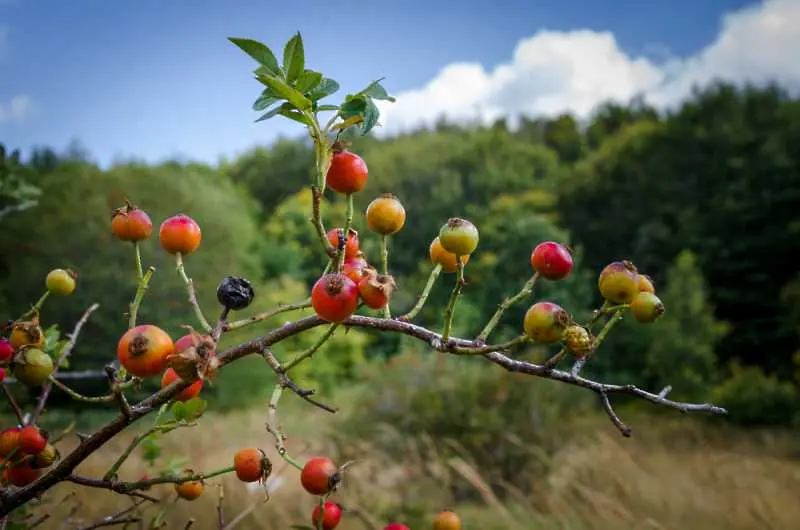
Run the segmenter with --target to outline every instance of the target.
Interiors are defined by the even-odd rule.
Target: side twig
[[[202,310],[200,307],[192,279],[187,276],[184,265],[181,253],[175,253],[176,263],[176,268],[183,281],[186,286],[189,297],[189,301],[202,328],[206,333],[210,333],[212,328],[203,314]]]
[[[397,318],[397,320],[404,321],[409,321],[416,317],[423,308],[432,289],[442,270],[441,264],[436,264],[431,271],[426,284],[414,307],[407,313]]]
[[[481,343],[485,342],[494,329],[499,323],[505,311],[515,304],[527,297],[532,293],[536,282],[540,274],[537,272],[527,281],[519,292],[512,296],[505,299],[498,307],[495,313],[485,327],[476,338],[476,342]]]

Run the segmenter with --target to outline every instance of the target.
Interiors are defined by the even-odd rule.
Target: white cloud
[[[19,94],[12,97],[8,103],[0,102],[0,123],[8,122],[12,121],[21,122],[32,115],[36,108],[33,100],[30,96],[23,94]]]
[[[518,42],[510,60],[489,71],[477,63],[455,63],[445,66],[438,75],[422,88],[398,93],[396,103],[380,102],[382,128],[377,130],[378,134],[398,132],[433,122],[444,114],[452,121],[479,120],[486,123],[500,116],[551,114],[570,111],[584,118],[600,103],[611,100],[624,102],[639,94],[655,105],[671,105],[687,95],[693,86],[719,78],[735,82],[760,82],[778,81],[789,87],[800,88],[800,62],[796,56],[800,51],[800,0],[766,0],[761,3],[724,16],[717,39],[693,56],[682,59],[672,58],[659,63],[642,56],[634,57],[621,50],[612,33],[586,30],[560,32],[544,30]]]

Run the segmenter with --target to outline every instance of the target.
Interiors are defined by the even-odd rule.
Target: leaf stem
[[[418,314],[422,309],[432,289],[442,270],[442,265],[437,263],[433,268],[430,273],[426,284],[414,307],[406,314],[398,317],[398,320],[405,321],[409,321],[418,315]]]
[[[540,274],[537,272],[527,281],[519,292],[512,296],[507,298],[502,302],[490,320],[485,327],[476,338],[476,342],[482,343],[486,341],[489,336],[499,323],[505,311],[515,304],[527,297],[532,293],[536,282]]]
[[[206,333],[210,333],[212,328],[203,314],[198,302],[192,279],[187,276],[183,261],[182,254],[179,252],[175,254],[176,262],[176,268],[181,277],[186,285],[189,296],[189,301],[201,326]]]
[[[464,268],[460,255],[456,255],[457,277],[455,285],[453,289],[447,306],[445,310],[445,314],[443,330],[441,340],[443,344],[446,344],[450,337],[452,322],[458,297],[459,297],[464,282],[464,278],[463,274]]]

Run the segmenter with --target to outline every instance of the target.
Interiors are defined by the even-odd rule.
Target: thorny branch
[[[358,315],[353,315],[342,323],[347,327],[357,327],[404,334],[422,341],[435,350],[445,353],[464,354],[471,351],[478,352],[489,361],[511,372],[520,373],[553,380],[590,390],[598,394],[608,396],[622,394],[634,396],[652,403],[676,409],[685,412],[727,413],[726,409],[707,403],[685,403],[667,399],[665,395],[652,393],[632,385],[606,384],[542,365],[509,357],[505,352],[488,349],[470,340],[451,337],[445,342],[440,334],[409,322]],[[167,402],[192,383],[179,379],[131,407],[131,416],[120,414],[92,435],[84,437],[79,445],[34,482],[0,499],[0,518],[39,495],[60,481],[66,479],[77,483],[126,493],[133,483],[139,488],[149,485],[175,481],[169,477],[131,483],[123,483],[82,478],[71,475],[74,469],[95,451],[135,421],[149,414]],[[273,329],[262,336],[230,348],[218,355],[220,367],[251,354],[263,352],[275,344],[300,333],[328,323],[316,316],[310,316]],[[279,383],[274,392],[279,397],[283,388]]]
[[[68,359],[74,348],[78,337],[81,330],[92,314],[99,308],[99,304],[93,302],[86,310],[76,324],[72,332],[69,336],[69,341],[62,349],[54,364],[54,368],[51,377],[55,377],[64,361]],[[35,409],[33,414],[30,419],[29,424],[35,425],[44,409],[53,385],[53,380],[47,380],[44,384]]]

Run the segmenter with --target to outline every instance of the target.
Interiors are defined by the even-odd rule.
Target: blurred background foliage
[[[428,276],[428,245],[448,217],[467,216],[481,229],[481,243],[467,270],[468,280],[454,333],[474,337],[503,297],[515,293],[530,276],[529,253],[543,239],[566,242],[576,251],[576,271],[566,282],[537,284],[536,297],[553,299],[580,318],[599,304],[595,283],[598,271],[610,260],[630,259],[654,279],[668,312],[652,327],[625,320],[586,368],[586,375],[658,389],[669,383],[677,400],[716,400],[733,410],[728,420],[746,425],[791,425],[799,423],[800,278],[795,257],[800,248],[800,101],[775,88],[738,88],[720,83],[699,91],[673,112],[660,113],[638,100],[602,106],[586,124],[569,115],[546,119],[525,119],[513,130],[502,120],[488,127],[458,126],[441,121],[436,127],[388,139],[348,137],[370,167],[369,187],[356,197],[356,226],[369,261],[378,262],[378,238],[367,230],[362,214],[370,199],[390,190],[404,202],[408,216],[405,228],[390,241],[390,267],[400,287],[392,303],[396,314],[411,308]],[[72,298],[49,300],[41,318],[67,332],[88,304],[99,301],[101,308],[87,326],[74,353],[71,369],[95,368],[115,358],[116,341],[126,327],[125,310],[134,291],[132,251],[110,236],[110,211],[127,197],[150,213],[155,226],[179,211],[195,217],[203,228],[202,246],[185,261],[209,318],[217,317],[216,285],[225,274],[244,275],[255,284],[256,302],[237,318],[306,297],[323,264],[309,219],[313,154],[308,141],[297,134],[216,165],[169,162],[153,165],[126,161],[103,171],[76,145],[63,154],[44,147],[2,163],[2,187],[0,210],[36,197],[36,206],[12,211],[0,220],[0,298],[5,318],[13,318],[42,295],[45,273],[58,266],[79,272],[79,288]],[[391,419],[401,430],[454,437],[474,455],[496,460],[502,480],[512,480],[519,440],[535,440],[543,428],[557,433],[562,410],[582,410],[585,396],[535,380],[522,381],[478,360],[441,359],[404,337],[342,330],[298,375],[301,382],[327,391],[368,392],[354,410],[353,433],[366,437],[370,418]],[[140,313],[142,322],[157,323],[177,338],[193,320],[173,262],[153,237],[143,245],[143,262],[158,269]],[[233,408],[264,403],[274,379],[262,360],[252,359],[229,366],[204,394],[216,407]],[[454,276],[443,274],[418,321],[437,330]],[[307,312],[289,313],[226,337],[223,346],[252,337]],[[322,329],[280,344],[274,353],[285,360],[311,345]],[[518,334],[526,303],[509,311],[495,334],[498,340]],[[329,194],[323,208],[328,229],[344,221],[344,199]],[[103,381],[74,383],[81,392],[101,391]],[[548,352],[533,348],[522,355],[542,359]],[[389,370],[392,383],[379,382]],[[493,454],[498,443],[510,449]],[[57,392],[61,406],[72,406]]]

